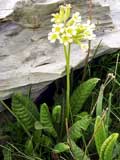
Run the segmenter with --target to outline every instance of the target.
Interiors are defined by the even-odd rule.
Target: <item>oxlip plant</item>
[[[53,23],[52,27],[52,31],[48,34],[48,41],[49,39],[51,43],[55,43],[57,41],[63,45],[64,47],[64,53],[66,64],[66,77],[67,75],[66,82],[66,102],[65,119],[69,120],[70,114],[70,62],[71,48],[71,44],[75,43],[75,44],[79,45],[82,49],[86,49],[89,47],[82,42],[86,40],[91,40],[95,38],[95,34],[93,32],[95,29],[95,25],[90,22],[90,20],[87,21],[87,23],[82,23],[81,17],[79,12],[77,12],[72,15],[71,14],[71,5],[69,4],[64,5],[66,6],[60,6],[59,11],[58,13],[52,14],[52,17],[51,22]]]
[[[17,159],[21,160],[25,159],[30,160],[85,160],[95,159],[99,157],[99,160],[113,160],[114,157],[120,157],[116,145],[119,134],[109,132],[111,120],[110,114],[112,110],[112,96],[113,88],[108,97],[107,103],[104,103],[105,99],[104,94],[106,94],[108,84],[109,84],[114,80],[115,82],[119,57],[117,58],[117,62],[115,68],[115,75],[110,73],[107,77],[104,83],[100,86],[100,91],[94,90],[96,86],[100,79],[96,78],[92,78],[82,83],[74,89],[70,96],[70,63],[71,45],[74,43],[80,46],[83,49],[88,47],[83,44],[85,40],[89,41],[96,37],[93,32],[95,29],[95,25],[88,20],[87,23],[82,23],[80,14],[77,12],[71,15],[71,5],[68,4],[64,6],[60,6],[60,12],[52,15],[52,20],[53,24],[52,31],[48,34],[48,39],[53,43],[57,41],[63,45],[65,58],[66,62],[67,88],[66,93],[66,109],[64,115],[62,111],[62,107],[64,103],[60,103],[64,95],[60,96],[54,99],[54,104],[51,109],[46,103],[40,104],[40,107],[36,106],[30,98],[30,94],[25,96],[20,93],[15,93],[12,98],[11,107],[7,106],[4,101],[0,100],[1,104],[10,112],[17,121],[13,120],[5,126],[0,127],[3,129],[2,134],[0,131],[0,139],[4,140],[4,145],[0,145],[2,149],[4,160],[8,160]],[[92,98],[93,92],[92,94],[93,89],[97,97]],[[96,118],[94,116],[96,110]],[[70,118],[70,112],[72,115]],[[66,126],[66,130],[64,129]]]

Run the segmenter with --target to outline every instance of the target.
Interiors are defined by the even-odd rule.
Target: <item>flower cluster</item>
[[[59,13],[53,14],[52,15],[53,18],[50,20],[54,23],[52,29],[52,31],[48,34],[48,38],[53,44],[56,40],[60,40],[58,41],[66,46],[72,43],[74,43],[78,44],[82,47],[86,47],[82,44],[81,45],[81,41],[87,40],[91,40],[95,38],[95,34],[93,32],[95,29],[95,25],[93,24],[88,20],[86,24],[82,24],[81,21],[81,17],[79,12],[74,13],[70,19],[71,13],[71,6],[72,5],[68,4],[64,6],[60,6],[60,10]]]

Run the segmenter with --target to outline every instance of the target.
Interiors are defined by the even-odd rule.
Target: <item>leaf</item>
[[[74,156],[74,159],[77,160],[91,160],[86,156],[88,155],[84,155],[86,154],[82,151],[84,150],[82,150],[77,146],[75,142],[71,140],[71,150]]]
[[[42,126],[46,127],[45,131],[50,134],[54,137],[57,137],[57,134],[53,126],[50,114],[47,104],[45,104],[45,103],[41,105],[40,112],[40,122]]]
[[[98,78],[94,78],[90,79],[86,81],[76,88],[71,97],[71,110],[73,115],[75,115],[82,109],[83,105],[87,99],[90,95],[92,91],[95,87],[99,80]]]
[[[66,151],[70,149],[69,145],[64,143],[59,143],[56,145],[55,146],[53,151],[56,153],[61,153]]]
[[[75,141],[81,137],[84,129],[84,131],[86,131],[91,122],[91,117],[88,115],[86,115],[81,118],[81,119],[74,123],[70,129],[70,138]]]
[[[35,129],[38,130],[48,129],[49,128],[42,125],[41,124],[39,121],[36,121],[35,124]]]
[[[25,153],[30,154],[28,155],[32,155],[34,148],[33,150],[33,146],[32,139],[28,139],[25,144]]]
[[[50,137],[47,136],[43,134],[41,138],[40,144],[43,146],[47,147],[51,147],[53,143]]]
[[[117,139],[119,135],[118,133],[114,133],[108,137],[104,142],[101,147],[100,154],[100,160],[112,160],[112,157],[113,149],[116,143]]]
[[[6,145],[3,150],[3,152],[4,160],[12,160],[11,148],[9,147],[7,146],[9,145]]]
[[[27,97],[22,95],[21,93],[18,93],[14,95],[12,99],[12,110],[14,114],[15,114],[17,119],[22,125],[24,129],[28,131],[32,128],[34,127],[34,123],[37,119],[38,121],[39,115],[39,114],[36,107],[32,101]]]
[[[75,122],[79,120],[85,116],[88,116],[88,113],[86,112],[82,112],[80,113],[76,115],[75,116],[74,122],[75,120]]]
[[[95,138],[95,142],[98,153],[99,155],[101,147],[103,143],[107,137],[104,124],[103,121],[100,116],[97,116],[95,123],[94,130]]]
[[[104,90],[105,88],[103,84],[102,84],[100,88],[99,95],[97,101],[96,112],[96,116],[101,116],[102,115],[102,111],[103,107],[102,109],[103,105],[102,107],[103,102],[103,98]]]
[[[62,106],[58,105],[54,107],[52,113],[52,119],[54,123],[60,123],[61,119],[61,107]]]
[[[39,143],[39,145],[41,141],[42,131],[40,130],[35,130],[33,133],[33,141],[35,144]]]

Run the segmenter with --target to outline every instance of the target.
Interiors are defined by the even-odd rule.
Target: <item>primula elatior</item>
[[[95,30],[95,26],[93,23],[92,25],[89,19],[87,22],[88,23],[82,23],[80,13],[78,12],[74,13],[71,18],[71,6],[72,5],[68,4],[65,6],[60,6],[60,10],[59,13],[53,14],[52,15],[53,17],[51,21],[53,22],[52,30],[53,31],[48,34],[48,39],[53,43],[57,40],[61,43],[66,46],[72,43],[75,43],[81,46],[82,49],[81,43],[82,41],[87,40],[91,40],[95,38],[95,34],[92,32]]]
[[[48,41],[49,39],[51,43],[55,43],[58,40],[59,43],[63,44],[64,48],[64,52],[66,63],[66,76],[67,74],[66,81],[66,102],[65,117],[63,117],[65,123],[66,118],[68,120],[69,120],[70,112],[70,60],[71,44],[74,43],[79,45],[82,49],[87,50],[89,46],[83,43],[82,42],[86,40],[91,40],[95,38],[95,34],[93,32],[95,29],[95,25],[93,24],[88,20],[87,23],[82,23],[81,17],[79,12],[74,13],[71,17],[71,6],[72,5],[68,4],[64,6],[60,6],[60,9],[58,13],[56,13],[52,14],[52,17],[51,22],[53,23],[52,27],[52,31],[48,34]]]

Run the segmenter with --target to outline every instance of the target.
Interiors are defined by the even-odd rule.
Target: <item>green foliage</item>
[[[35,129],[38,130],[48,129],[49,127],[44,126],[39,122],[41,121],[36,121],[35,124]]]
[[[61,153],[69,150],[70,148],[68,144],[63,143],[59,143],[56,145],[55,146],[53,150],[55,153]]]
[[[82,135],[84,130],[85,131],[86,131],[91,122],[91,117],[88,115],[86,115],[81,118],[81,119],[74,123],[70,129],[70,138],[75,141],[80,138],[81,138]]]
[[[52,119],[54,123],[60,123],[61,119],[61,107],[62,106],[58,105],[54,107],[52,111]]]
[[[53,144],[52,139],[50,137],[43,134],[42,135],[40,141],[40,145],[46,147],[51,147]]]
[[[76,144],[73,140],[70,141],[71,145],[71,150],[73,154],[75,160],[90,160],[87,156]]]
[[[34,123],[37,119],[38,121],[39,115],[39,114],[36,107],[33,102],[28,98],[30,97],[24,96],[20,93],[18,93],[14,95],[12,99],[12,110],[15,115],[17,119],[18,120],[19,120],[24,127],[24,129],[28,131],[32,128],[34,127]]]
[[[103,119],[99,116],[97,116],[95,123],[94,129],[95,141],[96,147],[99,154],[100,152],[100,150],[103,143],[107,137],[104,124]]]
[[[118,160],[120,160],[120,143],[116,143],[113,154],[113,159]]]
[[[113,115],[114,117],[113,106],[113,99],[114,95],[112,90],[112,96],[109,96],[108,88],[107,86],[104,93],[104,86],[101,86],[100,92],[97,90],[95,90],[92,105],[88,103],[85,103],[87,99],[92,93],[92,91],[95,87],[99,79],[94,78],[84,82],[78,87],[73,93],[71,97],[71,119],[68,119],[68,123],[65,127],[65,118],[63,113],[66,108],[61,108],[66,105],[57,105],[49,110],[49,107],[45,104],[41,105],[39,113],[35,105],[30,101],[29,97],[23,96],[20,93],[13,96],[12,105],[12,111],[18,121],[12,124],[14,127],[7,130],[7,134],[12,137],[10,142],[18,149],[18,151],[14,149],[11,153],[4,153],[6,157],[12,155],[10,156],[14,159],[18,158],[17,154],[22,157],[22,160],[28,159],[33,160],[40,160],[39,156],[44,160],[60,159],[64,159],[87,160],[91,159],[95,160],[99,154],[99,160],[117,160],[120,158],[119,153],[120,153],[119,148],[115,147],[116,142],[118,134],[114,135],[113,138],[106,138],[109,132],[108,127],[113,132],[111,127],[112,119],[110,119],[110,115],[113,111]],[[93,108],[86,110],[86,107],[82,113],[79,113],[83,106],[93,107]],[[95,145],[97,150],[98,154],[94,159],[95,151]],[[94,117],[94,112],[97,103],[96,114],[99,116]],[[119,114],[118,106],[116,109],[114,106],[114,111]],[[106,106],[110,109],[103,112],[103,108],[106,108]],[[92,110],[91,115],[87,113],[88,110]],[[24,131],[24,130],[30,133],[28,137]],[[56,154],[58,158],[54,158],[52,154]],[[92,118],[96,119],[95,124],[92,120]],[[96,98],[99,93],[98,99],[96,104]],[[62,94],[63,98],[59,97],[63,102],[64,97]],[[106,101],[104,95],[107,95]],[[85,106],[84,103],[89,105]],[[118,127],[119,129],[119,124],[117,123]],[[61,114],[61,109],[63,111]],[[95,138],[95,143],[93,141]],[[10,107],[8,110],[10,111]],[[105,118],[104,114],[105,112]]]
[[[44,126],[46,127],[45,131],[50,134],[54,137],[57,137],[57,134],[54,128],[51,117],[48,107],[45,103],[41,105],[40,112],[40,123]]]
[[[12,160],[12,157],[11,148],[7,146],[9,145],[6,145],[3,150],[3,152],[4,160]]]
[[[101,147],[100,154],[100,160],[112,160],[112,157],[113,149],[116,143],[117,139],[119,135],[118,133],[114,133],[108,137],[104,142]]]
[[[98,78],[93,78],[91,79],[90,79],[81,84],[80,86],[76,88],[71,97],[71,110],[73,115],[75,115],[82,109],[83,105],[87,99],[90,95],[92,91],[95,87],[99,80]]]
[[[32,155],[33,151],[34,151],[33,146],[33,144],[32,139],[28,139],[25,144],[25,153],[29,154],[27,155]]]

